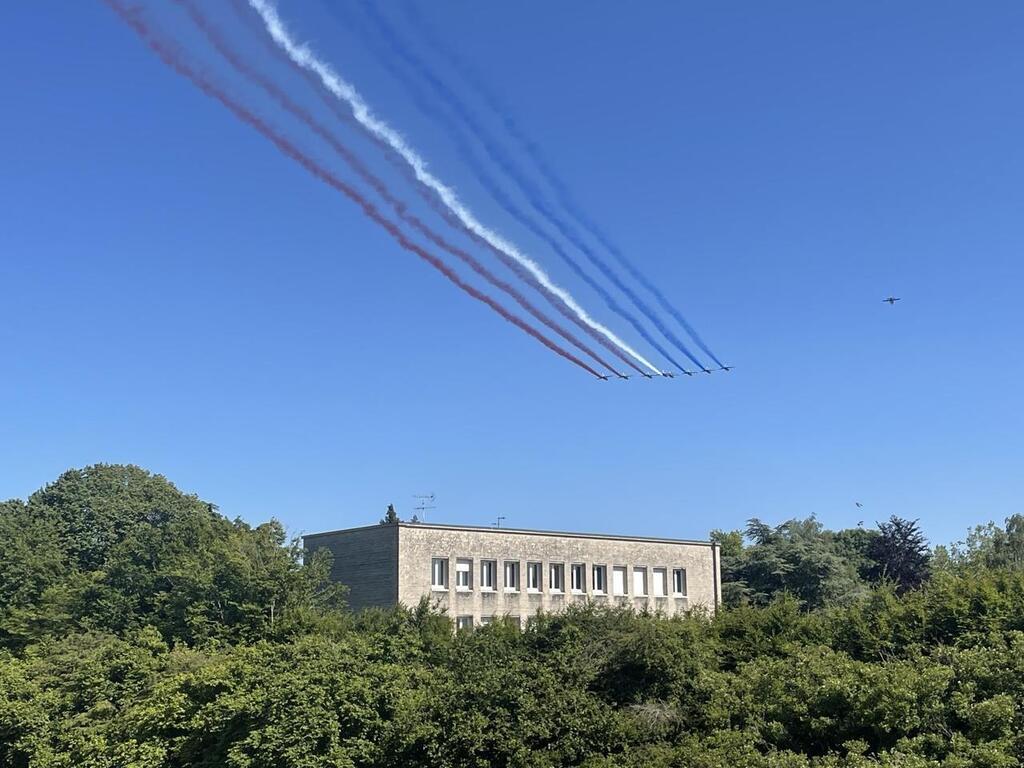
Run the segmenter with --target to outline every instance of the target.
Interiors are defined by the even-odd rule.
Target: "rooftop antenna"
[[[501,526],[501,522],[506,519],[506,516],[502,516],[500,515],[498,516],[497,517],[497,522],[495,523],[495,527],[500,528]]]
[[[418,495],[414,495],[413,498],[417,500],[418,504],[414,508],[417,512],[422,513],[418,517],[423,521],[425,521],[427,510],[432,510],[436,509],[434,502],[436,499],[435,494],[431,493],[430,494]]]

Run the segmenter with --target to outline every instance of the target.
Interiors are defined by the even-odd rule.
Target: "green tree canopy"
[[[66,471],[56,481],[29,496],[28,506],[31,513],[52,522],[57,530],[72,564],[83,571],[99,570],[103,567],[110,549],[140,525],[159,525],[166,522],[176,513],[191,511],[208,511],[208,505],[192,495],[184,494],[165,478],[133,465],[96,464],[83,469]]]
[[[870,541],[867,548],[867,554],[872,563],[870,574],[875,581],[891,580],[896,586],[897,590],[902,591],[919,587],[928,578],[931,555],[927,541],[916,520],[912,521],[892,516],[889,521],[879,524],[879,534]]]
[[[719,533],[719,540],[728,543],[728,549],[722,548],[723,592],[733,604],[742,601],[764,606],[781,593],[793,594],[807,609],[819,608],[830,602],[853,598],[863,587],[855,561],[848,556],[846,543],[812,517],[804,520],[789,520],[777,526],[771,526],[756,518],[749,521],[743,537],[746,541],[737,543],[736,536]]]

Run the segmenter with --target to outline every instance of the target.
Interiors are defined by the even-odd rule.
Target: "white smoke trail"
[[[586,324],[603,335],[623,351],[655,373],[660,374],[660,370],[621,340],[610,330],[591,318],[576,302],[568,292],[553,283],[541,267],[479,221],[458,199],[454,191],[426,170],[426,162],[388,125],[374,116],[355,88],[317,57],[307,45],[296,43],[289,33],[272,5],[266,0],[248,0],[249,4],[259,15],[268,33],[296,64],[316,74],[327,89],[338,98],[348,104],[356,120],[367,129],[383,140],[397,152],[413,170],[418,180],[436,193],[448,209],[468,228],[491,245],[519,263],[533,275],[536,280],[560,299]]]

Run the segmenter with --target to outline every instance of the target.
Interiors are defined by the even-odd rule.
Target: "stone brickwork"
[[[518,617],[521,621],[541,610],[555,613],[571,603],[592,602],[603,605],[621,605],[670,615],[699,606],[714,611],[720,603],[720,567],[718,546],[711,543],[651,538],[406,523],[306,536],[307,550],[325,546],[335,554],[334,577],[350,587],[350,603],[354,609],[398,602],[413,606],[425,595],[455,619],[462,616],[476,624],[498,617]],[[432,585],[432,563],[435,558],[446,559],[446,585]],[[494,581],[492,589],[484,589],[481,581],[483,561],[494,562]],[[506,563],[518,563],[518,589],[506,588]],[[528,568],[532,562],[540,565],[539,589],[528,588]],[[572,590],[572,565],[583,565],[583,590]],[[470,584],[459,587],[456,574],[459,561],[468,566]],[[624,569],[625,595],[615,594],[615,569]],[[595,566],[604,569],[605,589],[600,593],[594,590]],[[561,590],[553,589],[551,565],[561,566],[562,578]],[[685,572],[683,594],[675,594],[673,571]]]
[[[598,604],[624,605],[671,615],[699,605],[713,611],[720,601],[718,547],[707,542],[688,542],[631,537],[432,525],[401,525],[399,536],[398,590],[401,603],[414,604],[426,594],[452,617],[472,616],[475,624],[490,617],[512,616],[523,619],[541,610],[554,613],[570,603],[592,601]],[[439,589],[431,585],[431,561],[435,558],[448,558],[448,589]],[[471,560],[471,588],[461,591],[456,585],[455,570],[458,559]],[[480,589],[481,562],[485,560],[496,562],[496,582],[492,591]],[[507,591],[504,582],[506,562],[519,562],[519,590]],[[535,593],[527,588],[527,564],[541,563],[541,586]],[[572,564],[584,565],[585,583],[582,593],[573,593],[570,583]],[[613,568],[625,568],[627,595],[612,595]],[[564,574],[562,592],[553,592],[550,587],[550,564],[563,565]],[[673,596],[672,570],[686,570],[686,596]],[[654,597],[654,569],[665,569],[666,596]],[[646,595],[634,595],[634,571],[638,567],[646,570]],[[605,567],[605,593],[594,593],[593,566]]]

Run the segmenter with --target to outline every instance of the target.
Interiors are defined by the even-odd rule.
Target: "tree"
[[[29,636],[33,627],[44,618],[43,594],[66,578],[68,569],[63,544],[52,522],[32,514],[27,506],[20,501],[0,502],[0,647],[8,646]]]
[[[798,598],[805,609],[819,608],[829,603],[851,598],[864,588],[855,563],[846,557],[834,532],[826,531],[815,517],[802,520],[793,519],[773,527],[756,518],[750,520],[744,535],[749,545],[738,544],[735,535],[717,533],[717,540],[722,543],[723,598],[731,604],[750,602],[756,605],[767,605],[782,593],[789,593]]]
[[[874,564],[870,571],[874,581],[892,581],[899,593],[918,587],[926,581],[929,575],[931,554],[927,541],[916,520],[910,521],[893,515],[887,522],[878,524],[879,535],[869,543],[867,554]]]
[[[253,527],[240,520],[230,521],[209,504],[182,493],[162,477],[133,466],[99,465],[64,473],[56,482],[33,494],[27,504],[17,500],[0,504],[0,648],[19,649],[40,637],[91,630],[126,633],[153,626],[165,639],[188,643],[248,640],[306,630],[343,605],[343,588],[329,579],[329,553],[323,551],[305,557],[297,541],[288,542],[283,526],[275,520]]]
[[[948,554],[949,559],[955,564],[961,566],[973,566],[985,568],[1000,568],[1019,569],[1024,568],[1024,515],[1014,514],[1006,519],[1003,528],[991,522],[983,526],[977,526],[970,531],[966,540],[953,546]]]
[[[400,523],[401,519],[396,512],[393,504],[389,504],[384,517],[380,521],[379,525],[388,525]]]
[[[157,524],[168,520],[174,513],[189,510],[208,511],[207,506],[195,496],[182,493],[163,476],[153,474],[137,466],[99,464],[67,471],[55,481],[30,496],[27,502],[30,512],[52,522],[56,527],[73,564],[84,571],[101,570],[110,548],[141,524]]]

